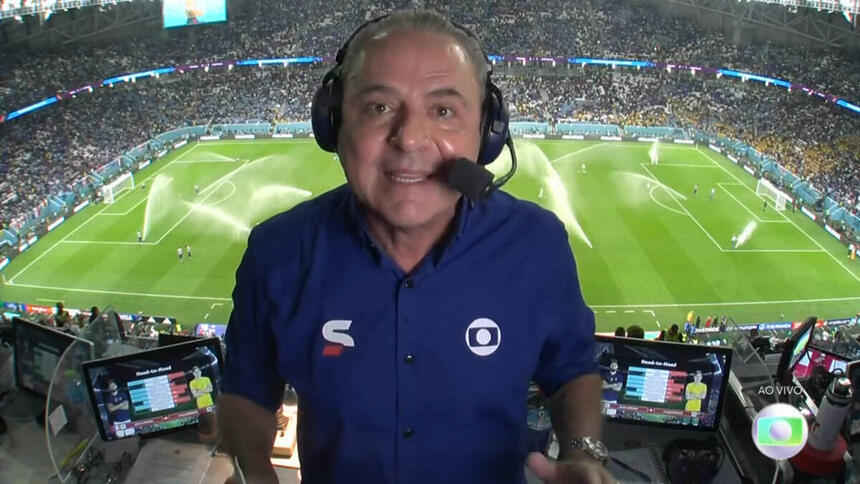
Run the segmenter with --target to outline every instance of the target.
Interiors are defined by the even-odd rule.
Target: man
[[[443,183],[454,159],[478,160],[481,149],[481,106],[489,68],[477,41],[438,15],[425,12],[398,12],[359,31],[332,73],[343,84],[330,118],[335,129],[336,149],[348,183],[258,225],[252,230],[233,294],[234,306],[226,336],[229,358],[219,405],[221,436],[251,482],[277,482],[269,458],[285,381],[291,382],[300,400],[298,442],[303,478],[309,482],[524,483],[526,397],[532,376],[550,399],[551,419],[562,449],[558,464],[532,453],[527,464],[546,482],[610,483],[600,436],[600,380],[594,360],[593,314],[584,303],[564,226],[550,212],[497,191],[481,202],[463,197]]]
[[[104,399],[109,419],[112,424],[122,424],[130,422],[129,400],[125,393],[120,391],[114,380],[110,379],[108,382],[108,392]]]
[[[186,244],[185,248],[185,252],[189,260],[192,259],[192,255],[191,248],[189,244]]]
[[[67,329],[70,321],[71,317],[68,311],[64,309],[64,306],[62,302],[56,302],[56,311],[54,315],[54,321],[57,328],[63,329]]]
[[[137,231],[137,236],[138,242],[142,242],[143,240],[141,231]]]
[[[192,368],[193,379],[189,383],[189,388],[193,396],[196,400],[197,408],[202,409],[210,407],[213,405],[213,399],[211,394],[213,390],[213,387],[210,378],[202,375],[202,371],[197,365]]]
[[[645,335],[644,330],[641,326],[635,324],[628,327],[626,331],[627,337],[631,338],[644,339]]]
[[[685,405],[685,410],[698,412],[701,411],[701,405],[707,394],[707,385],[702,382],[703,376],[701,371],[697,370],[694,374],[694,381],[687,384],[685,391],[686,402]]]
[[[698,192],[698,184],[694,184],[693,191],[693,196],[696,197]]]
[[[609,366],[609,371],[603,374],[602,391],[602,400],[605,402],[617,402],[623,385],[623,375],[618,370],[619,366],[617,360],[612,359]]]
[[[183,258],[183,250],[181,246],[177,248],[177,253],[179,261],[182,262]]]
[[[715,188],[711,188],[709,196],[709,200],[713,200],[715,196]]]
[[[682,342],[683,338],[678,325],[673,323],[666,334],[666,341],[677,342]],[[689,320],[684,324],[690,325]]]
[[[731,249],[735,249],[737,246],[738,240],[738,236],[735,234],[733,234],[731,240]]]

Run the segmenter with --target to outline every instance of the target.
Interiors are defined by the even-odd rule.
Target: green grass
[[[822,317],[846,317],[860,311],[860,262],[846,258],[847,249],[800,213],[775,212],[772,202],[765,211],[754,191],[756,180],[727,159],[707,149],[678,145],[660,145],[658,165],[649,162],[651,144],[518,140],[519,171],[505,189],[555,211],[568,227],[586,300],[595,310],[600,331],[610,331],[616,326],[637,323],[648,329],[681,321],[689,309],[705,315],[729,315],[739,322],[797,320],[814,313]],[[88,207],[45,237],[5,268],[0,300],[47,304],[62,300],[70,307],[113,306],[116,310],[177,317],[182,323],[227,322],[231,308],[230,294],[250,226],[344,182],[339,162],[317,148],[313,140],[255,141],[192,144],[172,153],[135,175],[136,188],[122,193],[114,204]],[[757,224],[750,238],[733,251],[730,246],[731,235],[740,233],[751,221]],[[175,249],[190,243],[195,258],[179,263]],[[509,161],[506,155],[492,166],[497,173],[505,170]],[[145,243],[137,243],[136,232],[146,225]],[[717,189],[713,201],[707,196],[712,187]],[[694,183],[699,185],[698,197],[692,194]]]

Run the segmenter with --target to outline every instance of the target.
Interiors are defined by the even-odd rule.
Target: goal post
[[[100,191],[105,203],[113,203],[121,191],[128,189],[133,189],[135,186],[133,177],[131,173],[127,172],[108,184],[103,186]]]
[[[773,201],[775,209],[780,211],[785,210],[786,202],[790,203],[794,200],[783,192],[775,187],[774,185],[764,178],[760,178],[757,183],[755,193],[761,197],[765,197]]]

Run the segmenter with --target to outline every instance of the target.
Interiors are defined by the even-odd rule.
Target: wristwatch
[[[580,437],[569,440],[568,447],[569,450],[582,450],[589,456],[604,465],[609,461],[609,452],[604,443],[599,440],[588,437]]]

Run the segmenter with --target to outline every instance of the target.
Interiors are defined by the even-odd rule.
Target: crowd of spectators
[[[514,120],[546,120],[571,119],[627,125],[667,125],[696,127],[741,139],[850,207],[856,207],[860,182],[860,117],[801,92],[704,76],[690,76],[689,72],[558,66],[564,75],[549,75],[540,69],[497,77]],[[208,125],[225,122],[308,120],[311,97],[321,75],[313,66],[220,68],[166,76],[95,90],[0,125],[0,224],[16,228],[51,197],[155,134],[185,125]],[[524,0],[449,3],[435,0],[420,2],[475,30],[491,53],[636,58],[739,69],[785,78],[856,101],[860,91],[860,62],[846,54],[772,45],[737,46],[689,21],[660,15],[638,4],[619,0],[571,2],[548,0],[537,6]],[[364,3],[360,10],[345,0],[300,2],[270,0],[250,3],[253,10],[220,25],[190,28],[104,47],[75,45],[50,52],[0,52],[0,112],[10,111],[59,92],[111,76],[163,66],[248,58],[309,55],[331,56],[354,26],[381,13],[414,4],[403,0]]]

